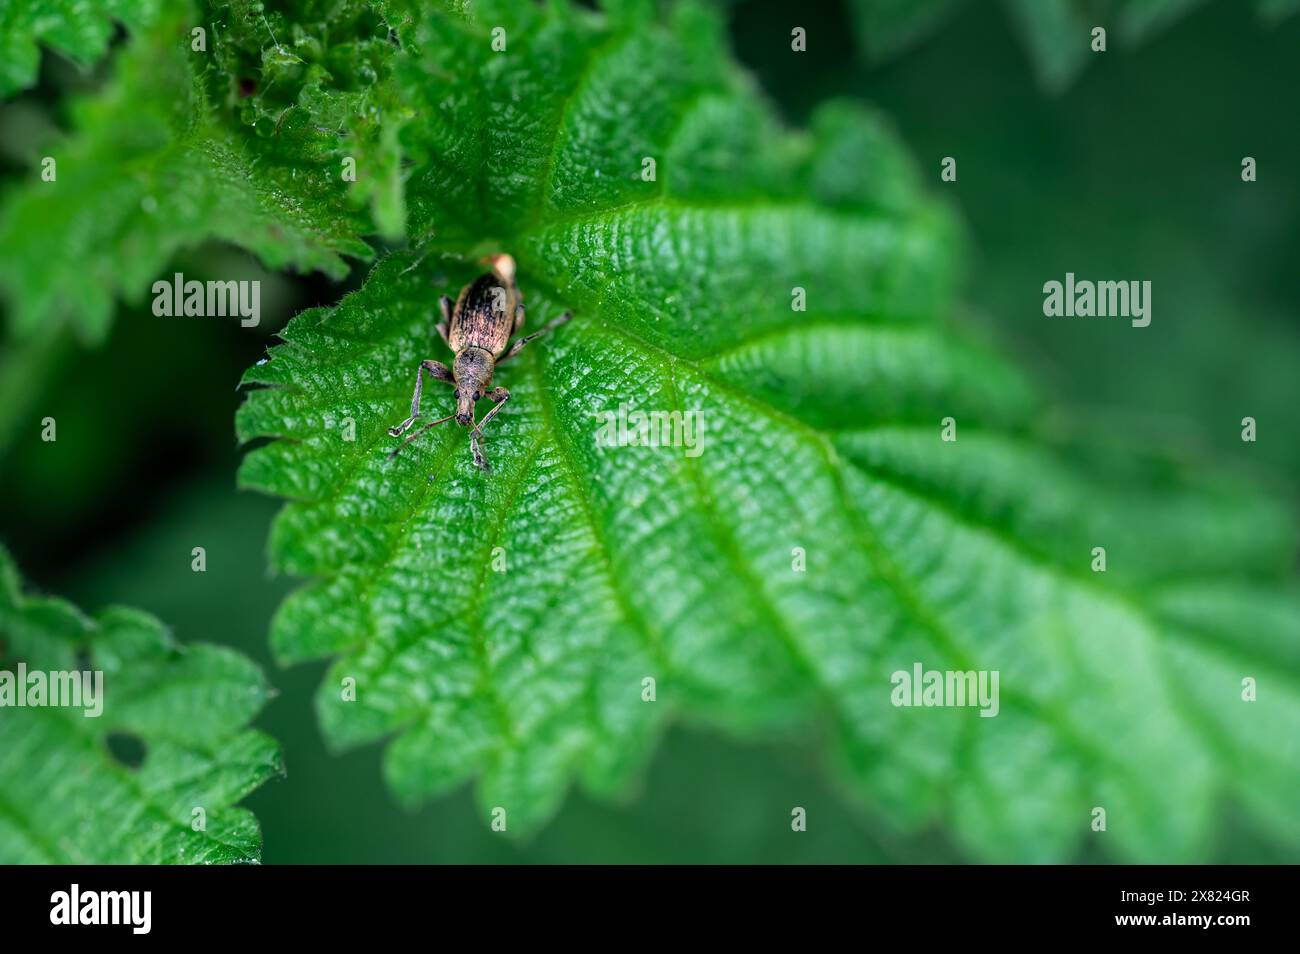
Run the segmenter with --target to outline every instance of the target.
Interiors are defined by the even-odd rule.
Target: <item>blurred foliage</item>
[[[1175,23],[1207,0],[1000,0],[1011,27],[1018,33],[1044,89],[1059,92],[1073,83],[1096,52],[1092,48],[1092,32],[1097,26],[1107,30],[1107,50],[1112,30],[1122,45],[1133,48]],[[873,60],[880,61],[896,56],[937,30],[958,11],[964,0],[848,0],[857,28],[858,42]],[[1261,20],[1271,24],[1300,11],[1300,0],[1255,0],[1255,8]],[[987,11],[993,0],[982,0],[981,11]],[[1234,0],[1234,11],[1241,11],[1242,2]]]
[[[1295,408],[1300,405],[1300,273],[1300,186],[1291,159],[1300,152],[1300,123],[1278,122],[1268,90],[1286,88],[1293,79],[1300,18],[1266,31],[1231,3],[1210,2],[1133,54],[1116,50],[1061,97],[1050,97],[1025,82],[1017,46],[993,3],[964,4],[945,28],[905,58],[878,67],[860,63],[838,16],[828,9],[806,16],[813,52],[805,59],[788,55],[788,34],[755,28],[778,14],[779,3],[756,3],[740,8],[734,21],[740,50],[767,90],[779,93],[790,115],[802,121],[823,98],[854,88],[890,114],[921,167],[960,209],[971,236],[971,260],[963,293],[978,319],[1016,350],[1063,407],[1059,426],[1088,427],[1090,438],[1174,449],[1193,467],[1211,459],[1242,468],[1300,502],[1300,441],[1296,441]],[[1101,322],[1046,320],[1042,314],[1042,285],[1070,271],[1085,277],[1151,278],[1157,317],[1140,331]],[[958,159],[958,182],[939,183],[940,161],[947,155]],[[1260,421],[1258,442],[1240,441],[1241,421],[1247,415]],[[1259,181],[1241,182],[1241,158],[1258,159]]]
[[[101,0],[93,4],[82,0],[0,0],[0,97],[6,97],[34,83],[37,77],[41,43],[86,68],[106,53],[117,22],[138,30],[152,23],[157,16],[161,0]]]

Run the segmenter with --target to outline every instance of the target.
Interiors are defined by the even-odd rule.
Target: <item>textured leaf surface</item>
[[[255,817],[234,804],[281,770],[278,748],[268,736],[245,728],[271,692],[258,668],[239,653],[210,645],[177,646],[156,619],[138,611],[114,606],[91,619],[63,600],[24,595],[12,558],[0,548],[0,668],[16,675],[22,663],[28,672],[95,670],[103,672],[102,714],[94,718],[73,707],[0,707],[0,863],[153,864],[255,862],[261,855],[261,836]],[[128,737],[144,747],[138,766],[123,762],[110,746],[110,738]],[[204,809],[206,830],[193,831],[194,808]]]
[[[1090,49],[1092,28],[1104,27],[1111,36],[1133,46],[1146,40],[1203,4],[1206,0],[1001,0],[1004,11],[1022,41],[1044,88],[1057,92],[1069,86],[1096,53]],[[851,7],[861,47],[875,60],[888,59],[938,29],[959,4],[956,0],[852,0]],[[1253,7],[1260,19],[1271,24],[1300,11],[1298,0],[1255,0]],[[1253,5],[1239,2],[1244,11]]]
[[[279,17],[277,25],[304,41],[291,49],[272,40],[272,23],[246,3],[208,8],[208,50],[191,51],[189,30],[195,19],[178,14],[134,36],[116,64],[116,73],[104,92],[75,106],[72,132],[35,152],[29,182],[9,197],[0,213],[0,283],[12,304],[16,331],[25,334],[50,321],[69,321],[85,340],[98,341],[106,334],[116,297],[135,304],[146,300],[174,252],[210,240],[227,241],[251,250],[270,268],[318,269],[338,278],[347,273],[343,256],[370,257],[371,249],[360,237],[376,229],[358,203],[367,200],[379,207],[383,230],[400,232],[403,211],[380,183],[395,176],[396,155],[385,155],[369,85],[360,78],[347,81],[352,90],[302,57],[327,58],[327,51],[345,47],[349,64],[364,62],[364,46],[351,34],[363,29],[373,43],[378,20],[347,19],[348,5],[340,6],[339,19],[295,31]],[[343,179],[342,155],[357,159],[357,183]],[[56,179],[44,181],[39,158],[54,158]]]
[[[1283,840],[1300,836],[1294,792],[1300,724],[1295,593],[1284,580],[1295,549],[1289,517],[1264,500],[1157,463],[1102,468],[1078,447],[1050,453],[1031,386],[947,322],[957,245],[949,215],[918,191],[908,160],[876,117],[842,105],[823,108],[809,133],[786,132],[724,54],[714,17],[683,3],[662,23],[634,3],[602,17],[569,8],[479,3],[475,20],[408,14],[398,27],[405,54],[396,72],[420,120],[402,131],[413,162],[407,199],[420,250],[389,257],[339,306],[300,314],[245,382],[256,386],[237,417],[241,439],[274,438],[249,452],[241,482],[290,499],[271,532],[272,563],[313,580],[285,603],[273,623],[273,648],[286,661],[338,656],[317,697],[324,734],[337,747],[391,737],[384,766],[395,792],[412,802],[476,776],[481,809],[506,808],[511,832],[542,824],[573,778],[600,794],[626,790],[667,717],[683,717],[741,731],[816,730],[849,791],[905,829],[943,821],[975,857],[1026,860],[1068,858],[1091,836],[1112,856],[1169,861],[1202,855],[1225,795],[1243,802]],[[514,397],[489,429],[490,476],[472,467],[463,429],[439,427],[390,464],[387,426],[405,417],[418,360],[450,357],[433,330],[436,297],[476,275],[475,255],[505,249],[517,256],[532,329],[567,307],[578,317],[498,372]],[[890,674],[913,667],[1001,672],[1001,712],[893,707]],[[597,446],[600,411],[698,411],[704,426],[698,457],[681,447]],[[448,413],[450,395],[436,381],[425,386],[425,419]],[[1253,704],[1239,699],[1244,675],[1271,687]],[[1108,808],[1108,832],[1089,832],[1093,806]],[[1095,545],[1109,549],[1107,573],[1089,571]],[[959,422],[956,443],[939,439],[944,416]],[[491,28],[504,28],[509,51],[492,51]],[[807,312],[792,311],[793,289],[807,291]],[[656,702],[641,701],[645,677],[656,679]],[[656,158],[657,178],[642,178],[643,157]]]

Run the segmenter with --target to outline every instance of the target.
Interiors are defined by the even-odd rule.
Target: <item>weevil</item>
[[[433,359],[423,360],[418,367],[409,418],[387,430],[392,437],[400,437],[418,420],[425,375],[453,386],[456,403],[455,413],[431,422],[406,439],[389,456],[390,460],[427,430],[451,420],[470,429],[470,446],[475,465],[486,472],[491,468],[482,450],[483,429],[511,397],[506,387],[490,387],[496,368],[518,354],[525,345],[570,320],[573,313],[566,311],[538,331],[509,343],[512,336],[524,328],[525,312],[517,282],[515,261],[509,254],[498,254],[481,260],[492,269],[465,286],[454,302],[447,294],[440,297],[439,304],[442,319],[435,328],[454,354],[452,367]],[[475,423],[475,403],[486,397],[494,403],[482,420]]]

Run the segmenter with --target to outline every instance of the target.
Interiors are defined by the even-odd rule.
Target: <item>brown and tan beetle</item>
[[[518,339],[507,349],[511,336],[523,329],[525,317],[521,294],[516,282],[516,265],[511,255],[499,254],[482,260],[493,268],[464,287],[456,301],[445,295],[439,299],[442,320],[435,327],[455,355],[451,369],[437,360],[425,359],[418,368],[410,415],[406,420],[388,429],[390,436],[399,437],[413,426],[419,415],[424,375],[453,385],[457,406],[455,413],[429,423],[408,438],[388,456],[391,460],[406,446],[430,428],[454,419],[463,426],[470,427],[470,444],[475,465],[486,471],[490,469],[480,445],[483,438],[482,430],[511,397],[504,386],[489,389],[496,367],[514,357],[525,345],[571,319],[571,312],[565,312],[535,333]],[[494,405],[477,425],[474,420],[475,403],[485,397]]]

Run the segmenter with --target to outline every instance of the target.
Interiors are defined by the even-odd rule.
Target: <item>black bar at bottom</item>
[[[553,935],[572,942],[588,934],[600,944],[619,946],[610,924],[624,923],[628,941],[639,934],[664,937],[665,930],[750,932],[847,930],[863,939],[919,929],[926,940],[961,938],[1126,935],[1182,941],[1196,935],[1226,942],[1295,929],[1297,918],[1296,867],[985,867],[762,868],[286,867],[173,868],[107,867],[11,868],[0,870],[4,933],[8,940],[24,935],[133,942],[155,937],[169,941],[375,941],[377,929],[453,945],[462,931],[491,931],[493,939],[522,930],[533,943]],[[72,920],[118,921],[114,924],[72,924]]]

